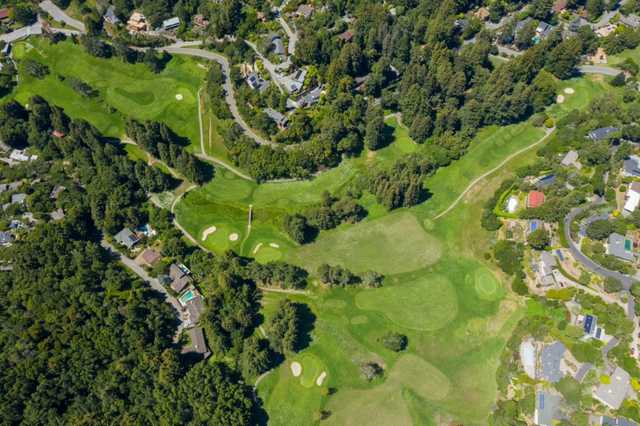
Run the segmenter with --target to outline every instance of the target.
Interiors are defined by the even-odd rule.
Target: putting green
[[[293,360],[300,362],[302,366],[302,373],[299,379],[301,384],[305,387],[308,388],[315,386],[315,382],[319,375],[324,370],[324,366],[319,358],[310,353],[306,353],[298,358]]]
[[[416,330],[432,331],[440,329],[449,323],[457,316],[458,308],[457,296],[454,287],[446,277],[438,274],[429,274],[404,284],[388,286],[361,292],[356,296],[356,305],[362,309],[378,311],[382,313],[397,325]]]
[[[382,218],[360,223],[345,230],[340,228],[322,234],[314,243],[305,245],[290,253],[289,261],[304,266],[314,271],[322,264],[341,265],[357,273],[372,270],[387,275],[413,271],[435,263],[441,257],[442,249],[440,241],[434,237],[426,233],[413,214],[405,212],[392,214]]]
[[[282,258],[283,254],[279,249],[268,246],[262,245],[255,255],[256,260],[261,263],[266,263],[278,260]]]
[[[480,268],[474,272],[473,277],[474,287],[479,297],[484,300],[497,300],[503,297],[504,293],[500,284],[489,270],[485,268]]]

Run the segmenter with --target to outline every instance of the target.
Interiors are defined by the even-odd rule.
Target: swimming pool
[[[180,302],[183,304],[185,304],[194,298],[195,296],[194,292],[191,290],[189,290],[183,294],[180,298]]]

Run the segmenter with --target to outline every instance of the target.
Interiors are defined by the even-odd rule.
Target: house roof
[[[279,123],[286,123],[287,119],[287,117],[279,112],[271,108],[264,108],[263,110],[274,122]]]
[[[169,275],[172,280],[171,287],[174,291],[178,293],[182,291],[186,286],[192,282],[192,280],[189,276],[189,271],[183,265],[179,265],[174,263],[170,265],[169,271]]]
[[[180,25],[180,21],[178,17],[173,17],[168,19],[167,19],[162,22],[162,28],[167,29],[174,28]]]
[[[595,141],[600,140],[602,140],[608,138],[614,133],[619,131],[621,129],[614,127],[602,127],[604,128],[600,128],[590,131],[588,134],[588,138],[589,138]]]
[[[579,155],[577,151],[572,150],[572,151],[567,152],[563,159],[562,158],[561,164],[565,166],[569,166],[575,164],[579,157]]]
[[[285,55],[285,50],[283,42],[281,38],[282,37],[277,36],[273,37],[271,41],[273,46],[274,46],[274,53],[278,55]]]
[[[562,400],[562,396],[543,391],[539,391],[536,395],[536,402],[534,416],[534,421],[536,425],[545,426],[550,426],[554,424],[554,420],[558,419],[560,415],[560,407]]]
[[[353,32],[349,30],[348,30],[346,31],[345,31],[339,35],[338,34],[338,39],[343,40],[341,41],[350,42],[353,37]]]
[[[160,260],[161,256],[159,253],[154,250],[147,248],[140,255],[143,261],[148,264],[151,265],[155,264],[156,262]]]
[[[17,194],[13,194],[11,197],[11,203],[13,204],[22,203],[26,200],[27,194],[23,193],[19,193]]]
[[[622,235],[617,233],[613,233],[608,237],[607,248],[607,253],[614,256],[624,260],[630,261],[634,261],[634,256],[632,252],[625,247],[626,243],[625,244],[626,238]]]
[[[6,245],[10,244],[13,240],[13,236],[12,234],[8,232],[0,231],[0,245]]]
[[[617,366],[610,378],[610,383],[602,383],[597,387],[593,393],[593,397],[597,399],[606,405],[615,410],[619,408],[626,397],[630,389],[630,378],[629,373]]]
[[[199,354],[203,354],[207,358],[210,352],[206,343],[204,334],[202,328],[199,327],[188,330],[188,334],[190,338],[191,343],[182,350],[183,353],[194,352]]]
[[[553,5],[552,7],[552,11],[556,13],[560,13],[566,9],[568,1],[566,0],[556,0]]]
[[[630,176],[640,176],[640,157],[633,155],[628,158],[629,159],[624,160],[623,165],[623,169],[624,173]]]
[[[7,8],[3,8],[1,9],[0,10],[0,19],[5,19],[9,17],[9,9]]]
[[[535,187],[538,189],[544,189],[552,185],[556,181],[556,177],[555,174],[549,174],[538,179],[536,183],[535,182]]]
[[[626,199],[624,207],[624,210],[628,212],[634,212],[640,203],[640,182],[632,182],[628,189],[626,193]]]
[[[193,298],[186,303],[186,308],[191,324],[195,324],[198,322],[201,315],[204,309],[204,306],[202,296],[199,294]]]
[[[598,424],[602,425],[611,426],[637,426],[637,423],[631,420],[621,417],[615,418],[607,416],[601,416],[600,421]]]
[[[527,207],[531,208],[535,208],[539,207],[543,204],[545,200],[545,196],[543,192],[539,191],[530,191],[527,197]]]
[[[626,16],[622,15],[620,18],[619,22],[627,26],[632,28],[636,28],[640,27],[640,18],[636,15],[630,15]]]
[[[115,7],[114,5],[110,5],[106,10],[104,15],[104,19],[113,24],[120,22],[120,20],[117,16],[115,12]]]
[[[541,356],[542,372],[542,377],[546,380],[553,383],[559,382],[563,375],[560,369],[560,364],[566,349],[563,343],[559,341],[557,341],[552,344],[547,345],[543,348]]]
[[[546,251],[542,251],[540,258],[541,263],[551,272],[551,269],[557,266],[557,262],[556,259],[550,252]]]
[[[129,228],[124,228],[114,236],[114,239],[120,244],[130,249],[140,240]]]
[[[313,13],[314,9],[313,5],[307,4],[303,4],[298,7],[296,14],[301,15],[307,18]]]

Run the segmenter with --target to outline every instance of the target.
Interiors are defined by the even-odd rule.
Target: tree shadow
[[[311,333],[314,328],[316,317],[307,304],[301,303],[295,303],[298,314],[298,317],[300,322],[298,338],[296,344],[296,351],[299,351],[309,346],[312,340]]]

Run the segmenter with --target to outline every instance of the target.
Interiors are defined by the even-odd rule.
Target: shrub
[[[383,345],[388,349],[397,352],[403,351],[407,347],[408,341],[407,336],[397,333],[389,332],[380,339]]]

